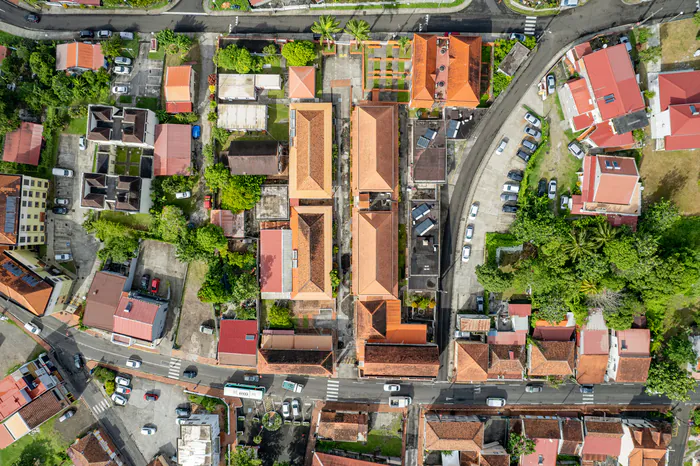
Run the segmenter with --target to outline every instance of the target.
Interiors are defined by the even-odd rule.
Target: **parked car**
[[[156,433],[157,429],[155,426],[143,426],[141,429],[141,434],[146,435],[153,435]]]
[[[530,113],[528,111],[523,118],[529,123],[537,128],[541,128],[541,123],[539,119]]]
[[[520,33],[511,33],[511,34],[509,37],[510,40],[517,40],[523,42],[526,40],[526,36],[524,34]]]
[[[54,204],[58,205],[63,206],[69,205],[70,201],[69,199],[65,198],[55,198],[54,200]]]
[[[128,40],[133,40],[134,38],[134,33],[132,32],[120,32],[119,35],[121,39]]]
[[[85,150],[87,147],[87,138],[84,136],[80,136],[79,141],[79,149],[81,150]]]
[[[135,369],[141,367],[142,363],[141,361],[132,359],[131,358],[126,361],[126,366],[130,368],[134,368]]]
[[[462,251],[462,262],[468,262],[470,257],[471,250],[471,246],[467,245],[464,245]]]
[[[154,278],[151,283],[151,285],[150,292],[156,294],[154,293],[158,293],[159,290],[160,280],[159,278]]]
[[[128,92],[128,86],[124,85],[116,85],[112,87],[112,92],[115,94],[127,94]]]
[[[212,327],[205,325],[200,325],[199,330],[202,333],[206,334],[211,335],[214,333],[214,329]]]
[[[191,197],[191,193],[190,191],[187,191],[183,192],[179,192],[175,194],[176,199],[187,199]]]
[[[211,199],[211,195],[206,195],[204,199],[204,208],[208,210],[211,209],[212,205]]]
[[[518,201],[518,196],[517,194],[507,193],[502,193],[500,197],[502,202]]]
[[[475,225],[471,224],[469,226],[468,224],[465,234],[464,242],[469,242],[472,240],[474,231],[474,226]]]
[[[243,380],[247,382],[258,383],[260,382],[260,376],[257,374],[244,374],[243,379]]]
[[[298,400],[297,399],[293,399],[291,403],[292,413],[292,414],[294,417],[298,417],[300,414],[300,405]]]
[[[98,32],[97,30],[96,37],[98,39],[108,39],[112,36],[112,32],[108,30],[99,30]]]
[[[405,408],[409,406],[412,402],[412,398],[409,396],[389,396],[389,406],[392,408]]]
[[[506,404],[506,400],[503,398],[490,397],[486,399],[486,402],[487,406],[492,407],[504,407]]]
[[[518,193],[519,191],[519,185],[511,183],[505,183],[503,186],[503,191],[505,192]]]
[[[127,395],[131,393],[131,389],[132,388],[119,385],[118,384],[115,388],[115,391],[120,394],[125,395]]]
[[[114,58],[114,63],[117,65],[124,65],[128,66],[132,64],[132,60],[131,59],[127,57],[123,57],[119,56]]]
[[[543,389],[542,385],[535,385],[529,384],[531,385],[527,385],[525,388],[526,393],[538,393],[543,391]]]
[[[529,162],[529,160],[531,156],[531,154],[530,154],[524,150],[521,149],[516,152],[516,156],[522,159],[525,163]]]
[[[619,38],[621,44],[624,44],[627,51],[627,52],[631,52],[632,50],[632,46],[628,37],[626,36],[621,36],[620,39]]]
[[[186,418],[190,417],[191,413],[191,411],[189,407],[177,407],[176,410],[176,415],[179,417],[186,417]]]
[[[197,375],[197,370],[188,370],[183,372],[183,376],[186,378],[191,379],[195,378]]]
[[[549,183],[548,194],[548,198],[552,200],[556,199],[556,192],[557,184],[556,180],[551,180]]]
[[[471,205],[469,213],[469,218],[471,219],[475,219],[478,213],[479,209],[479,204],[475,202]]]
[[[397,392],[401,390],[401,388],[400,384],[385,383],[383,387],[383,390],[387,392]]]
[[[569,197],[564,195],[562,195],[560,201],[560,209],[563,210],[567,209],[568,207]]]
[[[583,159],[583,158],[585,154],[583,150],[577,142],[573,141],[574,142],[569,143],[567,147],[570,153],[579,159]]]
[[[79,34],[80,39],[89,39],[94,37],[94,32],[91,30],[81,30]]]
[[[543,178],[539,180],[537,194],[541,197],[545,195],[547,190],[547,183],[546,179]]]
[[[197,139],[200,138],[201,134],[201,126],[197,125],[194,125],[192,128],[192,137],[193,139]]]
[[[76,369],[82,369],[83,365],[82,359],[80,355],[81,354],[75,354],[74,357],[74,365]]]
[[[509,205],[507,204],[502,206],[502,212],[507,213],[517,213],[518,209],[518,206],[516,205]]]
[[[499,144],[496,150],[496,154],[499,155],[503,153],[508,143],[508,138],[504,137]]]
[[[585,394],[593,394],[594,392],[594,386],[592,385],[581,385],[580,388],[580,393]]]
[[[284,418],[288,418],[290,415],[290,404],[288,401],[284,401],[282,404],[282,414]]]
[[[125,376],[116,376],[115,379],[115,381],[117,385],[128,386],[130,385],[131,380],[129,377]]]
[[[526,126],[524,129],[525,134],[532,137],[538,140],[541,136],[541,132],[539,130],[529,126]]]
[[[24,323],[24,328],[28,331],[33,334],[38,335],[41,333],[41,328],[40,330],[37,326],[30,322],[29,322],[25,324]]]
[[[508,172],[507,177],[508,179],[519,182],[523,180],[524,176],[524,173],[520,170],[512,170]]]
[[[535,143],[527,139],[523,139],[521,142],[522,146],[529,150],[533,152],[537,149],[538,145]]]
[[[482,296],[477,296],[476,299],[477,307],[477,311],[479,312],[483,312],[484,308],[484,297]]]
[[[58,261],[68,261],[72,260],[72,254],[68,253],[65,253],[61,254],[55,254],[55,260]]]
[[[149,274],[146,274],[142,275],[140,284],[142,289],[147,290],[150,282],[150,276]]]
[[[127,403],[127,399],[121,395],[114,393],[111,397],[112,400],[116,405],[123,406]]]
[[[55,176],[69,177],[73,177],[74,173],[73,170],[56,167],[55,166],[52,170],[52,174]]]
[[[121,66],[116,66],[113,70],[115,74],[122,75],[127,75],[131,73],[132,69],[131,67],[120,65]]]
[[[25,20],[32,23],[39,23],[40,21],[40,17],[37,15],[33,14],[29,14],[25,16]]]
[[[59,418],[59,422],[63,422],[70,418],[75,414],[75,410],[72,409],[67,411]]]
[[[554,94],[554,93],[556,89],[555,82],[555,78],[553,74],[549,74],[546,79],[547,85],[547,92],[549,95]]]
[[[63,215],[67,215],[68,213],[68,209],[65,207],[55,207],[51,209],[54,214]]]
[[[145,393],[144,396],[144,400],[147,401],[157,401],[159,397],[159,395],[152,393]]]

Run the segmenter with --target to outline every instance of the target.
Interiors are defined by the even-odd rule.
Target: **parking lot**
[[[153,458],[157,453],[161,453],[168,457],[176,454],[176,443],[179,436],[179,427],[176,422],[177,416],[175,411],[177,407],[189,406],[189,401],[187,396],[180,387],[140,378],[131,378],[132,393],[127,396],[128,401],[125,406],[115,407],[114,411],[123,423],[126,429],[125,435],[129,435],[137,445],[144,458]],[[155,426],[158,431],[153,435],[141,435],[141,428],[146,425]],[[147,401],[143,399],[146,392],[157,394],[159,398],[155,401]]]
[[[38,355],[42,348],[20,328],[11,321],[0,321],[0,352],[3,356],[0,360],[0,377],[4,377],[11,370],[26,362],[31,355]]]
[[[114,84],[127,84],[129,88],[129,95],[139,97],[159,97],[160,93],[163,69],[163,60],[153,60],[148,58],[150,46],[150,42],[140,42],[138,57],[132,63],[133,68],[130,74],[126,75],[115,75]]]

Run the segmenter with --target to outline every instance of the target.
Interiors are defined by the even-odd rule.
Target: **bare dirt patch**
[[[38,345],[16,325],[10,321],[0,321],[0,352],[3,356],[0,359],[0,378],[2,378],[11,371],[16,369],[27,361],[41,353],[44,350]]]
[[[661,25],[660,32],[662,48],[662,71],[686,69],[700,69],[700,57],[693,57],[694,52],[698,49],[698,43],[696,37],[699,27],[694,24],[692,19],[671,22]]]
[[[211,304],[201,302],[197,295],[208,269],[207,263],[197,261],[190,263],[185,284],[185,290],[178,332],[178,343],[184,352],[210,358],[216,358],[217,352],[217,341],[216,334],[210,335],[203,334],[199,330],[200,325],[207,323],[212,326],[214,318],[213,308]]]
[[[678,206],[682,213],[689,215],[700,215],[700,205],[698,201],[700,197],[700,153],[696,151],[654,151],[649,144],[644,150],[640,166],[640,174],[644,183],[643,202],[654,202],[664,198],[672,201]]]

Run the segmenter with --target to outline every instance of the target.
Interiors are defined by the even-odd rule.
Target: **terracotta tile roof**
[[[0,63],[1,65],[4,60],[10,53],[9,49],[5,46],[4,45],[0,45]]]
[[[376,463],[368,462],[356,459],[326,454],[318,452],[314,452],[313,455],[312,466],[376,466]]]
[[[19,228],[21,195],[21,189],[22,177],[18,175],[3,175],[0,175],[0,222],[4,227],[0,232],[0,245],[17,245],[17,237]]]
[[[584,327],[580,332],[579,345],[581,354],[590,355],[609,355],[609,350],[610,336],[608,330],[590,330]]]
[[[319,438],[327,439],[335,441],[352,442],[364,442],[367,440],[368,426],[368,418],[366,414],[345,413],[322,411],[320,418],[317,433]]]
[[[184,65],[182,66],[170,66],[166,68],[166,74],[164,88],[166,102],[191,102],[192,98],[190,91],[190,85],[192,78],[192,67],[188,65]]]
[[[61,402],[52,391],[43,394],[28,404],[21,408],[18,412],[29,428],[34,429],[49,419],[57,414],[70,404],[64,398]]]
[[[236,365],[256,366],[256,361],[258,341],[259,337],[257,324],[257,320],[221,320],[219,326],[220,326],[218,348],[218,361],[223,364]]]
[[[598,354],[594,355],[583,354],[579,354],[576,363],[576,378],[579,384],[599,384],[604,382],[604,377],[606,373],[609,356],[608,354],[602,355]]]
[[[13,443],[14,443],[15,439],[10,433],[7,428],[4,424],[0,424],[0,449],[4,449]]]
[[[481,454],[481,464],[484,466],[509,466],[511,462],[510,459],[510,455],[506,454]]]
[[[403,345],[369,344],[365,348],[365,363],[362,369],[365,376],[409,377],[432,378],[437,377],[440,365],[438,347],[434,345]]]
[[[527,317],[531,316],[532,305],[528,303],[529,304],[508,303],[508,314],[512,316]]]
[[[700,102],[696,105],[690,105],[686,104],[674,105],[669,108],[671,132],[671,135],[665,137],[665,150],[677,150],[692,149],[700,147],[700,117],[697,113],[700,108]]]
[[[512,345],[523,346],[525,345],[528,332],[526,331],[500,331],[491,330],[487,338],[487,342],[492,345]]]
[[[580,419],[568,418],[563,418],[561,424],[561,429],[563,442],[559,454],[564,455],[578,455],[580,451],[583,441],[583,424]]]
[[[392,203],[392,211],[361,211],[353,208],[353,216],[352,229],[354,245],[352,253],[353,276],[352,285],[352,293],[364,299],[371,297],[375,299],[389,299],[398,297],[398,203]]]
[[[632,132],[628,132],[623,134],[618,134],[614,132],[610,121],[605,121],[605,122],[598,124],[594,130],[587,137],[590,141],[594,143],[596,147],[607,149],[627,149],[634,146],[634,138]]]
[[[289,98],[304,99],[313,99],[315,96],[315,67],[311,66],[298,66],[294,67],[289,67]]]
[[[573,375],[575,352],[575,342],[540,341],[530,345],[530,358],[528,375],[537,377],[556,376],[563,377]]]
[[[411,98],[410,106],[416,108],[428,108],[432,106],[434,102],[437,46],[437,35],[430,35],[414,34],[413,42],[412,67]]]
[[[99,271],[95,275],[86,299],[86,305],[83,317],[83,321],[84,325],[112,332],[114,325],[114,315],[122,295],[127,277],[122,276],[107,272]]]
[[[658,95],[660,106],[660,110],[664,111],[673,105],[695,103],[700,102],[700,71],[680,71],[674,72],[658,73],[658,86],[659,90]]]
[[[352,175],[351,179],[353,195],[357,195],[361,192],[392,192],[397,198],[398,180],[398,106],[389,103],[367,102],[356,106],[352,115]]]
[[[484,424],[481,422],[458,422],[446,421],[444,422],[426,422],[425,427],[425,438],[424,449],[431,451],[442,451],[449,450],[466,451],[479,453],[483,447],[484,437]]]
[[[651,338],[649,329],[630,329],[622,331],[616,331],[615,334],[618,344],[618,351],[621,356],[626,355],[648,356],[650,353],[650,348]]]
[[[559,447],[560,441],[555,439],[539,439],[535,439],[535,452],[531,454],[523,456],[520,462],[520,466],[555,466]]]
[[[625,357],[619,357],[617,373],[615,379],[616,382],[638,383],[645,383],[647,380],[651,361],[651,357],[641,357],[637,356]]]
[[[182,113],[187,113],[192,112],[193,107],[192,102],[166,102],[166,112],[171,114]]]
[[[53,289],[54,288],[33,272],[21,264],[12,260],[7,254],[0,254],[0,293],[16,302],[22,307],[34,314],[41,317],[45,312],[49,302]]]
[[[56,70],[69,70],[74,68],[78,68],[92,70],[98,70],[105,67],[105,58],[102,52],[100,44],[92,44],[81,42],[75,42],[71,43],[59,44],[56,47]]]
[[[332,206],[297,206],[292,208],[291,216],[292,248],[297,251],[297,267],[292,269],[292,299],[303,299],[324,300],[333,298],[330,277],[332,266]]]
[[[15,373],[7,375],[4,379],[0,379],[0,421],[4,420],[16,412],[32,400],[27,382]],[[39,386],[43,387],[43,383]]]
[[[37,166],[39,164],[41,149],[43,141],[43,125],[26,122],[22,122],[18,129],[6,135],[4,144],[2,160],[6,162],[13,162]]]
[[[621,438],[624,433],[623,427],[620,418],[603,418],[586,416],[584,419],[587,436],[591,435],[615,438]]]
[[[569,327],[561,326],[537,325],[533,332],[533,338],[545,341],[570,341],[574,335],[575,327],[573,326]]]
[[[486,316],[468,316],[460,315],[458,319],[459,323],[459,330],[462,332],[471,332],[486,333],[490,330],[491,326],[491,320]]]
[[[526,417],[521,419],[523,423],[526,436],[531,439],[560,439],[562,435],[558,417],[555,419],[550,419],[528,418]]]
[[[260,349],[258,352],[258,372],[262,374],[292,374],[329,377],[333,375],[334,369],[334,354],[332,350],[328,351],[271,349]]]
[[[600,156],[595,156],[595,175],[590,178],[596,183],[592,193],[591,202],[596,202],[625,205],[630,204],[631,200],[639,179],[639,174],[634,158],[628,157]],[[620,169],[614,169],[615,163]]]
[[[155,126],[154,164],[153,168],[155,177],[156,176],[188,175],[190,171],[192,148],[191,125],[185,124],[160,124]]]
[[[244,212],[241,212],[234,214],[229,210],[212,209],[210,213],[210,223],[218,226],[222,228],[225,236],[231,238],[245,238]]]
[[[123,293],[114,314],[114,326],[113,331],[115,333],[147,341],[152,341],[160,336],[154,334],[154,330],[153,325],[155,321],[160,305],[155,303],[134,297],[129,297],[127,293]]]
[[[467,107],[474,107],[479,106],[481,70],[481,51],[482,41],[480,36],[461,36],[451,35],[449,39],[449,52],[450,58],[448,70],[447,97],[446,106]]]
[[[289,182],[290,198],[305,199],[329,199],[333,197],[332,180],[332,103],[291,103],[290,108],[290,135],[289,164]]]
[[[574,128],[578,131],[588,128],[595,123],[594,117],[590,114],[587,113],[573,117]]]
[[[584,114],[591,111],[595,108],[585,79],[581,78],[577,78],[569,81],[566,83],[573,97],[576,108],[579,114]]]
[[[457,369],[456,382],[471,382],[486,381],[488,377],[489,355],[489,345],[481,343],[468,341],[464,342],[455,340],[455,365]]]
[[[527,356],[524,345],[493,345],[489,345],[490,357],[490,364],[488,374],[488,379],[502,379],[517,380],[522,379],[525,371]]]
[[[290,292],[289,288],[284,288],[290,284],[285,283],[285,276],[288,278],[292,271],[290,262],[291,252],[287,252],[288,259],[285,263],[285,244],[284,237],[290,233],[288,230],[278,230],[280,229],[266,230],[264,229],[260,231],[259,247],[260,261],[259,265],[260,269],[260,289],[262,293],[277,293]]]
[[[221,155],[226,156],[229,168],[232,174],[237,175],[276,175],[280,173],[279,144],[275,141],[233,141],[227,152]]]
[[[118,454],[118,452],[111,439],[101,429],[96,429],[75,442],[68,448],[67,453],[70,458],[76,466],[117,466],[117,459],[120,464],[124,464]]]
[[[405,344],[425,344],[427,328],[426,324],[401,324],[401,302],[397,300],[359,301],[355,302],[356,310],[357,334],[360,339],[376,342],[385,341],[390,343]]]

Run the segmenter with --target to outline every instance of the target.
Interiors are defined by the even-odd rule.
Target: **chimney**
[[[700,113],[697,109],[695,105],[690,105],[689,108],[693,116],[697,116],[700,115]]]
[[[129,301],[126,306],[124,310],[125,312],[129,313],[131,311],[132,307],[132,303],[133,302]]]
[[[508,352],[509,358],[510,360],[514,360],[515,358],[514,353],[512,350]]]

